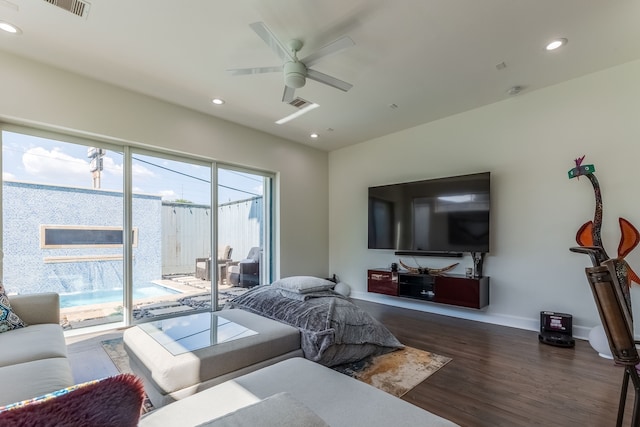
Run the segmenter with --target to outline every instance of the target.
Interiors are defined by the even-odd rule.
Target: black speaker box
[[[546,344],[563,347],[574,347],[575,342],[572,336],[572,315],[564,313],[560,313],[548,311],[540,311],[540,326],[539,341]]]

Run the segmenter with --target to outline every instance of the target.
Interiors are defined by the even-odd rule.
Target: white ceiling
[[[593,72],[640,58],[640,0],[231,0],[90,0],[88,17],[78,17],[43,0],[0,0],[0,21],[12,22],[23,30],[21,35],[0,34],[0,50],[17,54],[308,145],[325,150],[333,150],[508,98],[507,90],[514,85],[525,86],[522,94]],[[282,102],[283,78],[280,73],[232,76],[225,70],[232,68],[281,65],[276,55],[249,27],[250,23],[262,21],[284,42],[296,37],[304,42],[301,58],[344,35],[352,37],[355,46],[320,61],[312,68],[355,85],[348,93],[309,80],[295,95],[317,103],[320,107],[288,123],[276,126],[275,121],[296,111],[294,107]],[[555,37],[566,37],[570,42],[560,50],[546,53],[544,45]],[[210,104],[213,96],[227,100],[223,107]],[[309,138],[311,131],[321,134],[315,141]],[[499,70],[496,66],[504,61],[506,68]]]

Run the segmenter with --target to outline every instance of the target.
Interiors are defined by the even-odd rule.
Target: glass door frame
[[[128,199],[125,205],[125,229],[130,230],[124,238],[129,237],[128,251],[125,255],[126,263],[125,270],[126,282],[131,285],[125,287],[125,327],[141,323],[135,321],[133,307],[134,302],[133,293],[134,289],[133,270],[133,248],[132,244],[133,216],[133,157],[137,154],[173,161],[206,167],[210,168],[210,197],[212,206],[217,196],[217,182],[214,178],[215,162],[198,156],[185,156],[172,152],[132,146],[127,146],[127,161],[124,175],[129,178],[125,183],[125,191]],[[211,221],[209,229],[209,237],[211,244],[209,250],[212,260],[217,258],[217,247],[215,243],[217,218],[217,213],[211,208]],[[212,291],[211,296],[212,300],[210,312],[214,306],[214,292],[217,299],[217,287],[211,286]],[[153,317],[151,320],[158,320],[167,317],[175,317],[175,315]],[[217,274],[217,268],[210,268],[210,273]],[[195,313],[208,310],[199,309],[188,313]]]
[[[243,173],[251,174],[263,177],[263,202],[262,206],[263,222],[262,241],[265,242],[263,250],[261,254],[260,284],[272,283],[274,276],[275,252],[277,245],[277,237],[279,234],[276,228],[276,212],[277,206],[275,194],[275,185],[278,174],[260,170],[237,166],[226,163],[213,161],[212,164],[212,183],[212,201],[215,201],[216,210],[212,209],[212,217],[214,221],[212,229],[212,253],[216,255],[212,259],[218,259],[217,249],[218,247],[218,208],[219,203],[218,198],[218,178],[219,170],[223,169]],[[213,293],[212,297],[214,302],[211,307],[214,312],[222,308],[218,306],[218,286],[212,286]],[[215,268],[211,268],[211,283],[219,283],[219,269]]]
[[[4,146],[2,135],[4,131],[39,138],[55,141],[65,144],[72,144],[87,147],[97,147],[115,152],[122,153],[123,159],[123,168],[126,164],[126,151],[129,147],[103,140],[83,136],[79,133],[61,133],[57,131],[29,127],[0,121],[0,145]],[[123,306],[122,321],[108,322],[95,326],[89,326],[65,331],[65,335],[72,335],[89,332],[95,330],[119,328],[127,325],[128,312],[133,311],[125,305],[126,297],[123,290]],[[131,233],[123,233],[122,253],[123,283],[123,289],[126,289],[127,251],[131,251],[132,239]],[[2,248],[4,244],[4,224],[3,220],[4,214],[4,197],[2,187],[0,185],[0,257],[3,255]],[[124,213],[127,205],[126,188],[124,177],[127,174],[123,171],[122,189],[117,191],[122,191]],[[0,278],[4,278],[4,264],[0,258]],[[3,173],[3,155],[0,153],[0,173]],[[122,229],[127,230],[126,218],[122,217]]]
[[[263,177],[263,213],[264,223],[262,236],[264,244],[262,256],[263,266],[260,275],[260,283],[270,283],[277,272],[277,249],[279,245],[277,225],[278,210],[277,195],[277,173],[220,162],[198,155],[181,155],[175,151],[156,147],[143,146],[87,136],[71,131],[67,134],[48,130],[23,126],[0,121],[0,143],[2,143],[2,131],[17,133],[90,147],[95,146],[123,153],[123,179],[122,183],[123,203],[123,230],[128,230],[123,237],[123,321],[104,324],[104,330],[134,325],[133,312],[133,241],[132,230],[133,178],[132,173],[133,163],[132,156],[136,153],[210,167],[211,175],[210,195],[212,208],[210,236],[212,260],[218,258],[218,211],[212,207],[218,205],[218,172],[221,168],[252,174]],[[212,286],[212,297],[211,311],[218,310],[218,286]],[[2,253],[2,232],[3,222],[1,188],[0,189],[0,257]],[[211,284],[218,283],[218,268],[210,268]],[[0,259],[0,279],[3,274],[3,266]],[[2,154],[0,154],[0,172],[2,172]],[[89,331],[95,327],[85,327],[82,332]]]

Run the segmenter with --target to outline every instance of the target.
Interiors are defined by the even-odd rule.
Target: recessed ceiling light
[[[524,90],[524,86],[518,85],[512,87],[507,90],[507,94],[513,96],[518,94]]]
[[[568,41],[566,38],[560,38],[552,41],[546,45],[545,49],[549,51],[555,50],[565,45]]]
[[[320,136],[316,133],[312,133],[311,132],[310,137],[315,139],[319,137]]]
[[[13,34],[21,34],[22,32],[19,28],[14,25],[7,22],[1,21],[0,22],[0,30],[2,30],[8,33]]]
[[[221,105],[225,103],[226,102],[222,99],[218,98],[214,98],[212,101],[213,104],[217,105]]]

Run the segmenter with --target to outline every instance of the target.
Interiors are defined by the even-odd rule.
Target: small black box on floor
[[[540,326],[539,341],[546,344],[563,347],[573,347],[575,342],[572,336],[572,315],[564,313],[559,313],[547,311],[540,311]]]

